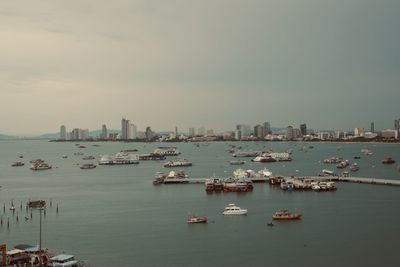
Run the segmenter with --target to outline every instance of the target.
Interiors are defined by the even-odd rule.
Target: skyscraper
[[[129,140],[136,139],[137,137],[137,129],[135,125],[135,124],[129,122],[127,128],[127,139],[131,139]]]
[[[258,124],[254,127],[253,136],[259,138],[259,139],[263,139],[265,136],[265,131],[264,127]]]
[[[300,131],[301,135],[305,136],[306,134],[307,136],[307,127],[305,123],[303,124],[301,124],[300,127]]]
[[[293,140],[294,138],[294,134],[295,136],[294,130],[292,126],[288,126],[287,128],[286,137],[287,140]]]
[[[265,138],[265,135],[272,134],[271,127],[269,122],[264,122],[263,125],[265,133],[264,136]]]
[[[127,120],[124,118],[122,118],[121,125],[121,139],[124,140],[128,139],[128,128],[129,120]]]
[[[195,128],[189,128],[188,134],[190,138],[191,137],[195,136]]]
[[[100,138],[103,139],[107,139],[107,134],[108,136],[107,132],[107,128],[105,124],[103,124],[102,127],[102,132]]]
[[[149,126],[147,127],[146,128],[146,133],[145,131],[146,139],[148,140],[152,140],[154,136],[154,133],[152,131],[150,126]]]
[[[371,122],[370,130],[373,134],[375,131],[374,126],[374,122]]]
[[[64,125],[63,124],[60,128],[60,140],[65,140],[67,139],[67,135],[66,126]]]

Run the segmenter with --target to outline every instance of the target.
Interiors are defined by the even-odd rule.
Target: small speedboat
[[[189,224],[202,223],[206,223],[208,222],[208,218],[206,217],[200,217],[196,216],[192,215],[194,216],[189,216],[187,220],[185,221]]]
[[[382,159],[382,164],[391,164],[395,163],[395,159],[394,161],[391,157],[389,157],[387,158],[383,160]]]

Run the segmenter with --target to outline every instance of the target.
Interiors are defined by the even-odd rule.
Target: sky
[[[101,129],[102,123],[113,129],[119,129],[123,117],[131,120],[141,130],[148,126],[157,131],[178,129],[185,132],[189,127],[204,127],[222,131],[234,129],[236,124],[256,124],[269,121],[272,127],[298,126],[301,122],[314,129],[352,129],[359,126],[368,129],[372,120],[376,129],[393,128],[394,119],[399,118],[400,76],[400,1],[396,0],[199,0],[64,0],[20,1],[0,1],[0,134],[33,135],[59,131],[60,125],[66,125],[68,130],[75,128]]]

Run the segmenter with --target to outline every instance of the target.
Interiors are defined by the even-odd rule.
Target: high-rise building
[[[152,140],[154,136],[154,135],[153,131],[152,131],[150,126],[149,126],[145,128],[147,129],[146,130],[145,135],[147,140]]]
[[[135,124],[129,122],[127,128],[127,139],[128,139],[132,140],[137,138],[137,129],[135,125]]]
[[[354,136],[357,137],[363,137],[364,135],[364,128],[355,128],[354,131]]]
[[[235,140],[241,140],[242,136],[241,130],[236,129],[238,130],[235,131]]]
[[[206,134],[208,136],[214,136],[214,133],[213,129],[207,129]]]
[[[108,135],[107,130],[107,128],[105,124],[102,125],[102,130],[100,138],[103,139],[107,139]]]
[[[286,135],[286,139],[289,140],[293,140],[294,138],[294,134],[295,136],[294,130],[292,126],[288,126],[287,128]]]
[[[60,140],[67,140],[67,135],[66,126],[64,125],[63,124],[60,128]]]
[[[195,128],[189,128],[188,134],[190,138],[191,137],[195,136]]]
[[[264,127],[258,124],[254,127],[253,136],[258,138],[260,139],[264,139],[265,135],[265,131]]]
[[[240,124],[236,126],[236,130],[242,131],[241,132],[241,137],[248,137],[250,136],[252,131],[251,132],[251,127],[248,125],[244,125]]]
[[[128,130],[129,120],[127,120],[124,118],[122,118],[121,125],[121,139],[124,140],[128,139]]]
[[[374,133],[375,132],[374,123],[375,122],[371,122],[370,131],[372,133]]]
[[[301,124],[300,127],[300,131],[301,135],[305,136],[306,134],[307,136],[307,127],[305,123],[303,124]]]
[[[264,136],[270,134],[272,134],[271,127],[269,122],[264,122],[263,125],[265,133]]]
[[[179,127],[175,126],[175,137],[178,137],[178,128]]]
[[[201,127],[199,128],[198,129],[198,135],[200,136],[204,136],[206,133],[205,127]]]

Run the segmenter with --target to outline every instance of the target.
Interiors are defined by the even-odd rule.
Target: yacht
[[[274,162],[278,161],[271,156],[269,155],[261,155],[263,156],[258,156],[251,160],[254,162],[263,162],[261,163],[270,162]]]
[[[200,217],[196,216],[192,215],[194,216],[189,216],[187,220],[185,221],[189,224],[203,223],[207,223],[208,222],[208,218],[206,217]]]
[[[179,160],[169,161],[163,164],[164,167],[187,167],[192,166],[192,163],[185,159],[181,160]]]
[[[243,209],[239,207],[232,203],[233,204],[230,204],[226,207],[225,208],[222,214],[225,215],[246,215],[248,211],[246,210],[248,209]]]
[[[32,164],[30,169],[33,170],[47,170],[52,168],[52,166],[44,162],[40,162]]]
[[[181,152],[175,147],[160,147],[154,151],[153,154],[158,154],[162,156],[177,156],[181,154]]]

